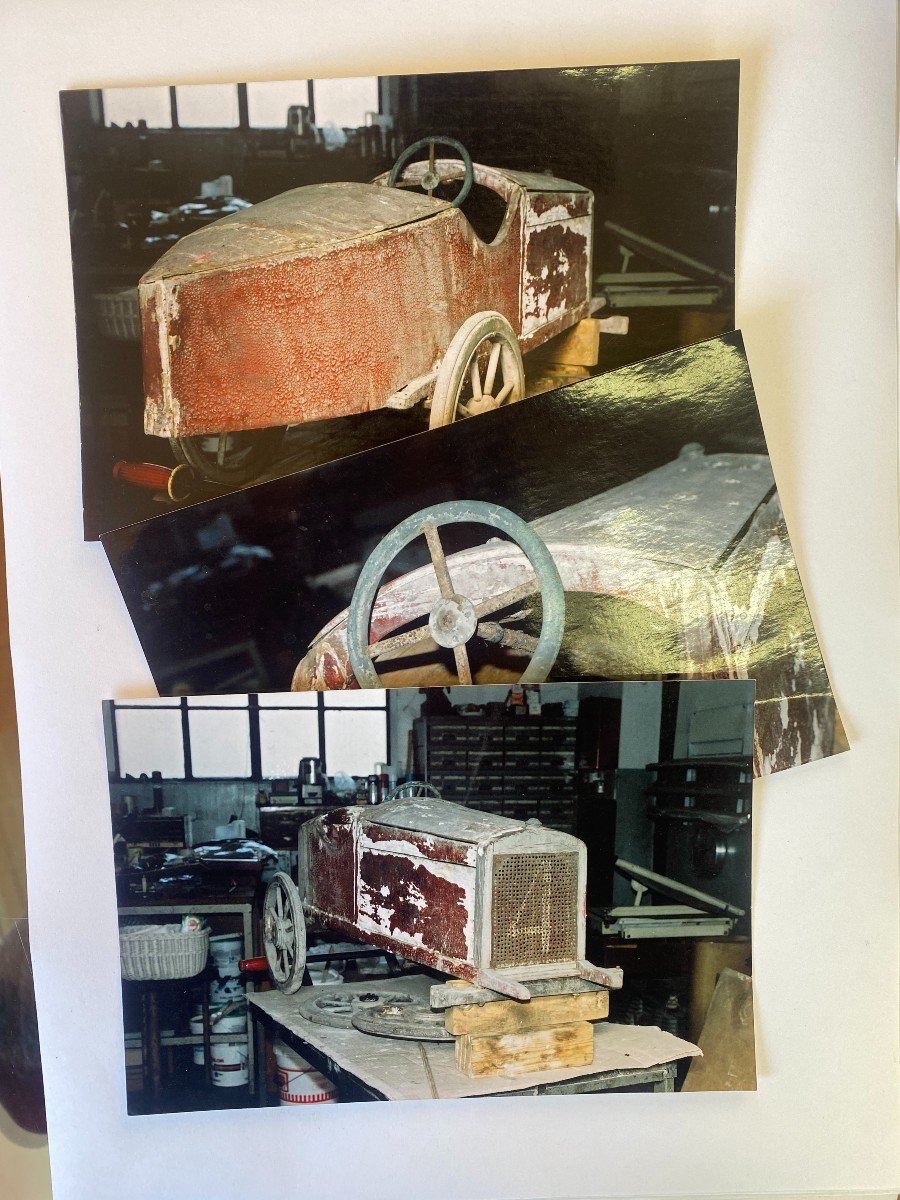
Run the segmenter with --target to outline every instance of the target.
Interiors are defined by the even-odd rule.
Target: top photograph
[[[81,417],[84,531],[88,539],[162,513],[488,411],[733,329],[739,62],[710,62],[75,90],[60,93],[71,236]]]

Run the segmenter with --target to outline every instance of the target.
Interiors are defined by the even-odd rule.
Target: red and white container
[[[279,1102],[281,1106],[306,1105],[337,1102],[337,1091],[333,1084],[295,1051],[280,1040],[276,1039],[274,1045],[277,1078],[279,1089]]]

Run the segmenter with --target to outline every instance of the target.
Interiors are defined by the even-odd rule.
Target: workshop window
[[[179,86],[175,88],[175,102],[179,128],[235,128],[239,123],[238,94],[236,84],[211,84],[201,85]]]
[[[194,778],[250,778],[252,774],[250,747],[250,715],[247,695],[215,698],[187,698],[188,716],[187,738],[190,749],[191,770]]]
[[[341,128],[352,128],[367,125],[366,114],[379,112],[378,77],[364,77],[360,78],[315,80],[313,84],[313,95],[315,122],[319,127],[333,124]]]
[[[263,778],[288,778],[296,775],[301,757],[321,757],[318,696],[312,692],[275,696],[258,696],[261,774]]]
[[[293,779],[303,756],[320,758],[329,773],[371,775],[376,762],[388,762],[389,730],[386,692],[351,692],[191,697],[166,702],[112,703],[107,711],[115,754],[109,765],[111,777],[119,780],[159,772],[163,778],[192,779]]]
[[[365,691],[323,693],[324,737],[324,759],[329,773],[339,770],[351,775],[361,776],[372,774],[375,762],[388,762],[387,693]]]
[[[104,120],[106,124],[122,127],[129,123],[136,126],[140,120],[144,120],[149,128],[171,128],[172,124],[170,93],[169,87],[151,87],[103,89],[102,94]]]
[[[166,706],[159,705],[149,706],[121,707],[116,705],[114,712],[119,777],[149,775],[156,771],[169,778],[184,778],[186,773],[184,747],[182,735],[182,714],[180,705]]]
[[[288,124],[288,109],[294,106],[309,106],[309,85],[307,79],[287,82],[247,83],[248,124],[253,128],[272,128],[285,129]]]

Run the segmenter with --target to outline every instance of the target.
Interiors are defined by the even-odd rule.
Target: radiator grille
[[[577,954],[577,895],[578,853],[536,853],[495,856],[494,863],[492,910],[492,967],[502,967],[573,961]]]

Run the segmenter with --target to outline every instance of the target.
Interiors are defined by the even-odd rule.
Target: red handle
[[[267,959],[263,956],[240,960],[239,965],[240,972],[255,973],[266,972],[268,969]]]
[[[113,464],[112,472],[115,479],[147,489],[165,493],[174,501],[184,500],[189,496],[194,478],[193,472],[188,467],[181,465],[171,468],[156,464],[120,460]]]
[[[166,492],[171,474],[171,469],[164,466],[150,463],[131,462],[120,460],[113,465],[113,474],[114,478],[134,484],[139,487]]]

